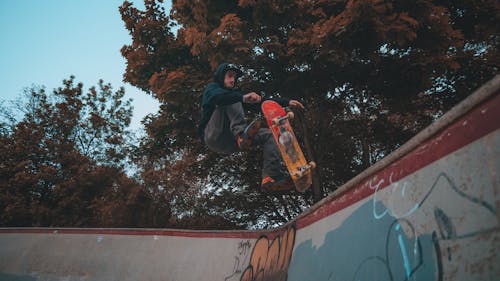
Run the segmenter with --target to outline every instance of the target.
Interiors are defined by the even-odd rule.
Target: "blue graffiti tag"
[[[400,232],[399,234],[398,232],[398,242],[400,247],[401,253],[403,257],[405,270],[407,278],[409,281],[411,272],[410,265],[407,252],[406,253],[406,249],[404,245],[403,237]],[[395,228],[397,230],[395,231],[399,231],[401,229],[401,225],[398,223]]]

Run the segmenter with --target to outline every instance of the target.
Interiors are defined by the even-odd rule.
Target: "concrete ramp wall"
[[[352,180],[293,221],[279,229],[271,231],[194,231],[119,229],[0,229],[0,280],[163,280],[167,281],[202,280],[287,280],[291,281],[320,280],[500,280],[500,192],[499,185],[500,163],[500,76],[497,77],[398,150]]]

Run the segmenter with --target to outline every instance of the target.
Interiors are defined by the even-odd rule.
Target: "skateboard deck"
[[[314,162],[307,162],[299,145],[289,121],[289,119],[293,118],[293,112],[288,112],[276,102],[268,100],[262,103],[262,111],[271,130],[278,147],[292,179],[298,192],[304,192],[312,185],[312,173],[311,169],[315,167]]]

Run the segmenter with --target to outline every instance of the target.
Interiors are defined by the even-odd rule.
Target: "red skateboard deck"
[[[312,173],[311,169],[315,168],[314,162],[307,162],[302,151],[291,126],[289,120],[293,118],[293,112],[288,112],[276,102],[268,100],[262,103],[262,111],[273,134],[274,138],[293,181],[297,191],[304,192],[312,185]]]

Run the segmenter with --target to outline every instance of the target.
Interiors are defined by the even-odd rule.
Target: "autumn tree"
[[[81,83],[75,84],[73,76],[50,94],[46,93],[44,87],[34,87],[25,91],[26,99],[16,104],[23,114],[18,121],[13,113],[17,107],[3,107],[2,130],[0,134],[0,220],[2,226],[139,226],[147,224],[149,215],[140,216],[148,211],[149,199],[147,194],[137,182],[126,175],[123,170],[127,146],[125,142],[131,115],[130,101],[123,101],[124,92],[122,88],[114,92],[110,85],[100,81],[97,87],[91,87],[86,93]]]
[[[323,1],[281,0],[263,1],[175,0],[170,14],[166,14],[161,1],[145,0],[145,11],[139,10],[126,0],[119,9],[133,42],[123,47],[121,52],[128,62],[124,80],[149,93],[162,103],[160,111],[144,120],[147,132],[140,148],[141,177],[156,187],[169,205],[178,210],[179,217],[187,217],[196,209],[198,215],[218,215],[222,222],[231,221],[244,227],[280,223],[296,215],[313,202],[312,192],[305,195],[269,196],[258,193],[260,157],[258,153],[240,154],[224,157],[208,152],[196,135],[200,112],[200,99],[205,85],[211,80],[215,67],[226,60],[242,65],[246,71],[240,88],[268,97],[277,96],[299,99],[306,104],[305,127],[295,121],[294,126],[304,142],[304,127],[312,152],[311,157],[317,162],[321,190],[316,190],[315,201],[330,192],[394,150],[498,72],[498,23],[500,11],[498,1],[393,1],[371,0]]]

